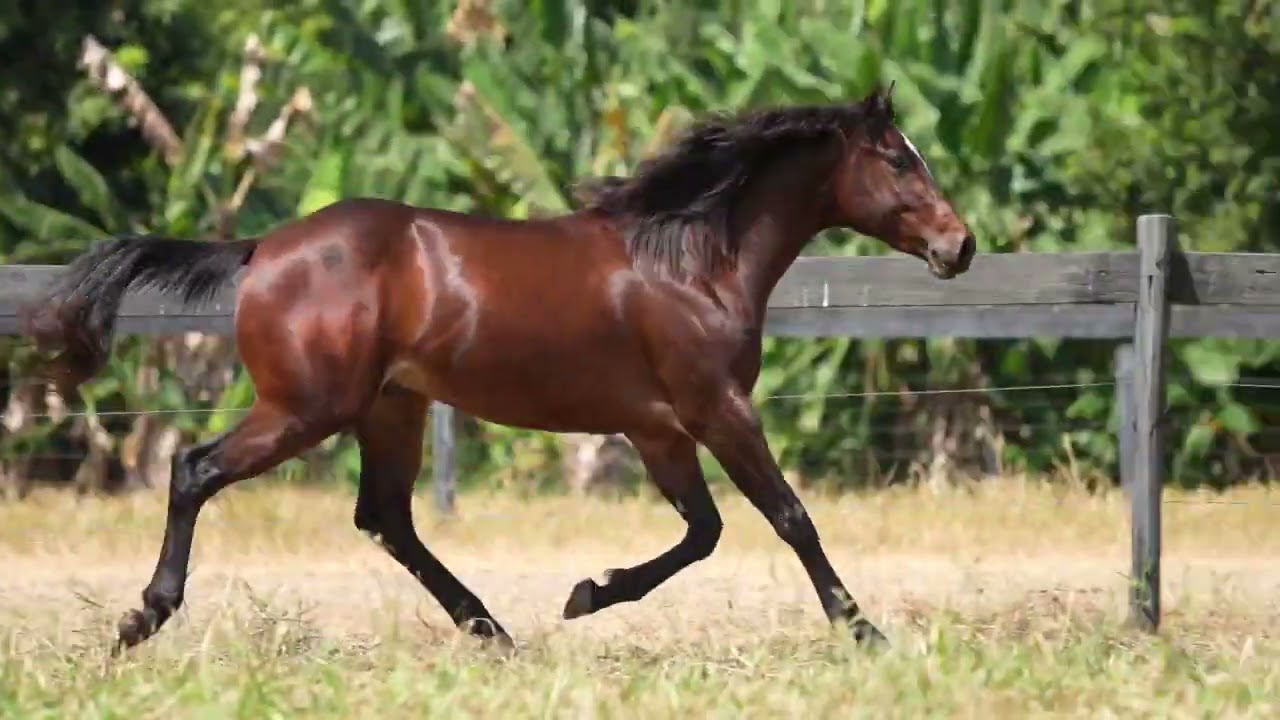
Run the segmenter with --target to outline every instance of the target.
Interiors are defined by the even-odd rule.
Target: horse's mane
[[[649,263],[676,276],[703,276],[737,257],[741,237],[730,225],[737,205],[749,184],[775,160],[803,147],[816,147],[833,140],[866,122],[877,109],[892,116],[887,96],[876,92],[861,102],[853,104],[787,107],[755,111],[735,116],[714,115],[690,128],[666,152],[641,162],[632,177],[603,177],[580,184],[577,193],[583,209],[597,211],[620,221],[632,261]]]

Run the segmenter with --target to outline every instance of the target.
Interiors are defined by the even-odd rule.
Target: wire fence
[[[758,398],[762,402],[821,400],[851,400],[895,397],[902,398],[947,395],[990,395],[1000,393],[1025,394],[1039,392],[1112,388],[1117,384],[1113,381],[1059,382],[997,386],[850,391],[827,393],[777,393]],[[74,411],[25,415],[29,421],[62,420],[93,415],[99,418],[116,417],[231,414],[248,412],[249,407],[217,407],[138,410]],[[1060,433],[1099,432],[1113,432],[1109,422],[1015,421],[983,423],[986,430],[1007,437],[1045,431]],[[864,435],[879,438],[917,436],[931,432],[930,428],[915,424],[877,424],[865,429]],[[1189,499],[1165,498],[1167,504],[1240,506],[1259,505],[1280,506],[1280,501],[1251,501],[1204,498]],[[1242,378],[1236,382],[1212,386],[1271,390],[1280,390],[1280,381],[1263,378]],[[893,463],[920,460],[919,450],[897,450],[884,448],[875,450],[875,458]],[[23,456],[31,460],[72,461],[87,457],[84,453],[37,453]],[[1012,403],[1016,409],[1023,410],[1038,407],[1062,407],[1061,402],[1045,401],[1035,402],[1023,397]],[[1270,436],[1280,435],[1280,428],[1263,428],[1256,434]],[[1168,430],[1176,433],[1190,428],[1180,423],[1170,423]],[[886,409],[885,415],[897,414],[891,409]]]
[[[848,392],[775,394],[762,397],[761,401],[790,400],[849,399],[892,397],[908,397],[946,395],[967,395],[1003,392],[1020,392],[1111,387],[1116,383],[1109,381],[1103,382],[1038,384],[968,388],[935,388],[892,390],[852,391]],[[34,420],[56,420],[70,418],[94,416],[99,417],[134,417],[144,415],[157,415],[206,414],[248,412],[249,406],[236,407],[98,411],[71,411],[56,413],[29,414],[25,417]]]

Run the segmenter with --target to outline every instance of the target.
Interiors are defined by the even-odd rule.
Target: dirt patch
[[[419,531],[434,551],[518,638],[547,633],[575,638],[726,632],[757,634],[776,627],[813,632],[825,625],[814,591],[796,558],[753,507],[733,496],[720,500],[727,529],[714,556],[685,570],[643,599],[567,623],[559,617],[569,591],[581,578],[648,560],[679,538],[684,529],[678,515],[662,502],[467,496],[460,517],[443,522],[419,501]],[[1122,498],[1069,495],[1034,484],[984,484],[971,493],[889,492],[858,498],[810,498],[808,502],[832,562],[863,609],[891,634],[922,612],[957,611],[968,617],[1014,617],[1027,611],[1072,613],[1079,607],[1114,619],[1126,616],[1129,563],[1128,512]],[[252,608],[261,601],[276,611],[303,614],[327,633],[375,633],[389,622],[454,632],[446,615],[409,574],[351,526],[351,493],[265,486],[220,497],[200,517],[184,611],[162,634],[181,638],[182,627],[200,628],[226,610]],[[36,628],[73,632],[108,631],[125,610],[136,607],[153,568],[165,522],[162,497],[79,501],[64,495],[46,494],[0,508],[0,619],[6,626]],[[1163,567],[1164,611],[1171,620],[1218,613],[1244,618],[1270,617],[1280,599],[1280,534],[1262,490],[1239,495],[1243,506],[1170,505]]]
[[[795,558],[788,553],[721,553],[684,571],[639,602],[616,606],[589,618],[561,621],[560,611],[573,583],[620,563],[644,559],[625,553],[528,553],[521,556],[498,556],[444,549],[441,556],[515,635],[551,633],[605,638],[623,634],[688,634],[710,627],[760,631],[823,623],[813,590]],[[951,609],[971,616],[1048,602],[1066,612],[1082,606],[1107,615],[1123,615],[1127,595],[1123,564],[1112,557],[991,557],[966,560],[928,555],[859,556],[837,550],[831,556],[853,593],[871,615],[890,628],[922,610]],[[286,554],[249,557],[239,564],[194,563],[184,610],[172,627],[205,625],[219,613],[260,602],[284,612],[302,614],[328,634],[370,634],[394,621],[443,629],[450,626],[448,618],[409,574],[374,550],[339,559],[319,559]],[[0,582],[0,616],[8,626],[54,625],[70,632],[102,630],[102,621],[136,605],[153,566],[151,557],[112,563],[80,564],[69,558],[10,561]],[[1191,558],[1165,561],[1165,610],[1174,617],[1192,607],[1253,608],[1247,612],[1274,614],[1280,593],[1280,566],[1258,559]]]

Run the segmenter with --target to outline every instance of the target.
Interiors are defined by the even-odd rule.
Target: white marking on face
[[[928,166],[921,153],[907,136],[900,131],[901,136],[905,144],[920,162],[926,173],[932,178],[932,174]]]

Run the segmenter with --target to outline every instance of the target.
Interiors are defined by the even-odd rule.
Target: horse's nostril
[[[971,232],[964,237],[961,246],[959,262],[967,264],[972,258],[976,251],[976,241]]]

